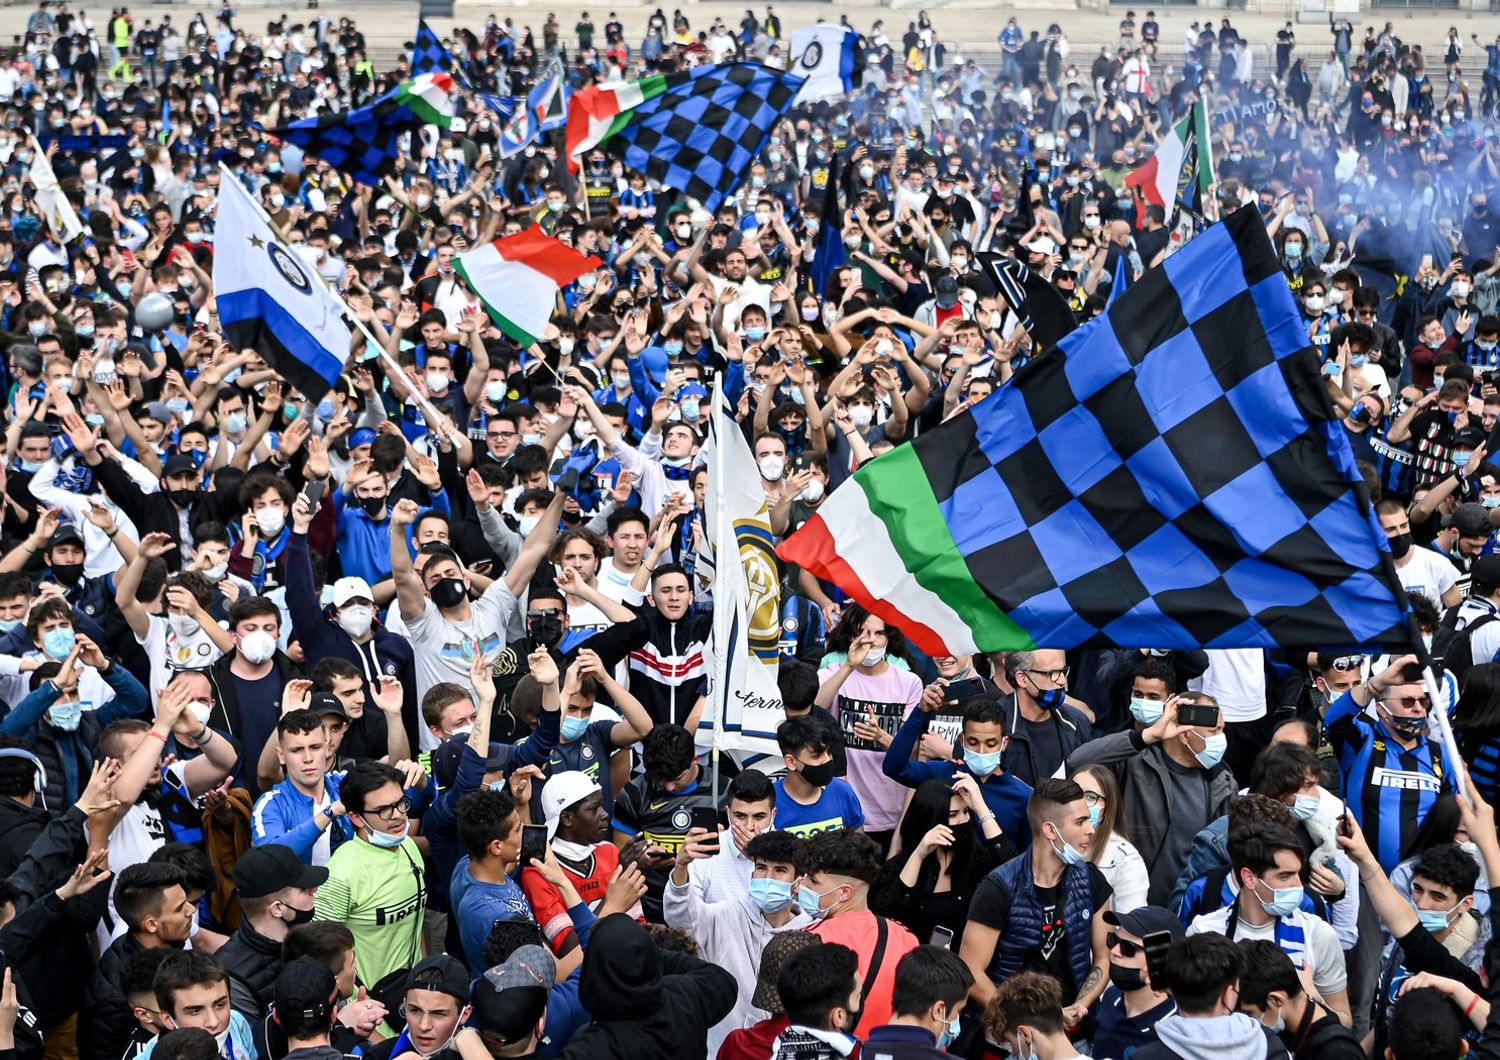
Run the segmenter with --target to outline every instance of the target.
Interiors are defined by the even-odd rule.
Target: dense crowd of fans
[[[454,126],[412,135],[384,186],[360,185],[267,132],[292,119],[363,104],[406,75],[373,67],[354,18],[171,20],[41,3],[0,65],[0,346],[4,346],[0,672],[0,1060],[302,1060],[542,1056],[753,1060],[954,1055],[1107,1060],[1442,1060],[1500,1049],[1491,1016],[1500,753],[1500,463],[1486,458],[1500,406],[1500,223],[1487,205],[1500,180],[1495,118],[1500,39],[1413,43],[1344,22],[1279,31],[1268,66],[1230,24],[1127,15],[1117,45],[1077,56],[1059,26],[1003,25],[998,70],[953,61],[930,19],[860,30],[863,83],[840,98],[800,106],[773,132],[736,198],[713,213],[593,149],[573,175],[551,136],[510,153],[496,95],[524,95],[555,56],[573,87],[736,58],[788,64],[791,34],[773,10],[705,28],[657,10],[637,42],[616,18],[531,28],[495,16],[444,41],[465,81]],[[700,444],[720,392],[753,451],[776,537],[794,534],[860,466],[987,397],[1041,351],[980,255],[1014,256],[1055,286],[1080,322],[1171,251],[1178,208],[1148,202],[1125,181],[1198,98],[1207,103],[1213,172],[1196,224],[1244,207],[1263,216],[1441,677],[1434,704],[1411,656],[1143,649],[929,657],[829,582],[782,570],[779,756],[707,755],[712,581]],[[312,400],[220,329],[212,274],[221,162],[366,326],[335,389]],[[496,326],[454,267],[455,254],[532,225],[605,264],[562,290],[546,335],[522,350]],[[29,179],[37,150],[45,153],[86,229],[66,242]],[[820,229],[838,225],[845,255],[820,295],[813,281]],[[1434,712],[1450,717],[1462,762],[1428,728]],[[1470,45],[1486,54],[1479,85],[1464,72]],[[1157,58],[1181,31],[1185,62]]]

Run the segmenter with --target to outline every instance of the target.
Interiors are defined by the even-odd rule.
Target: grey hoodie
[[[1184,1017],[1179,1012],[1158,1021],[1155,1028],[1158,1042],[1185,1060],[1268,1060],[1268,1037],[1265,1027],[1258,1021],[1242,1013],[1216,1017]]]

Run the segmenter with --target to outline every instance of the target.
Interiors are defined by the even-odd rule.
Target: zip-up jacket
[[[585,644],[597,653],[605,667],[611,669],[623,659],[628,659],[629,691],[640,701],[655,724],[683,724],[706,687],[706,642],[712,615],[690,611],[677,621],[669,621],[654,607],[645,604],[631,621],[617,624],[589,639]]]
[[[323,831],[315,822],[316,806],[312,798],[300,792],[289,778],[276,784],[255,802],[251,820],[253,845],[258,846],[277,843],[291,848],[304,863],[310,864],[313,850]],[[353,832],[348,817],[335,817],[329,827],[331,853],[342,841],[352,838]],[[324,774],[324,783],[331,801],[338,801],[340,777],[332,772]]]

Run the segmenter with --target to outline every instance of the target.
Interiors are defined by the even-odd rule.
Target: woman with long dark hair
[[[985,875],[1016,853],[993,819],[985,823],[985,842],[978,841],[972,822],[976,806],[983,815],[983,799],[973,778],[962,774],[952,783],[935,779],[923,782],[914,793],[898,830],[892,853],[869,893],[870,910],[902,922],[920,941],[930,942],[934,927],[946,928],[953,933],[952,949],[956,953],[973,892]]]

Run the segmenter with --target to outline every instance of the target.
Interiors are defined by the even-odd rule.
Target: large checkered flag
[[[581,155],[600,144],[629,166],[694,199],[711,213],[740,186],[746,171],[768,142],[773,125],[790,109],[804,78],[755,63],[726,63],[619,85],[590,87],[572,95],[566,140],[570,166],[575,172]]]
[[[1318,363],[1258,215],[1247,208],[1210,228],[1158,268],[1149,271],[1099,317],[1076,330],[980,404],[865,466],[780,548],[781,557],[841,587],[932,654],[1080,646],[1262,648],[1407,647],[1411,641],[1389,551],[1319,373]]]

